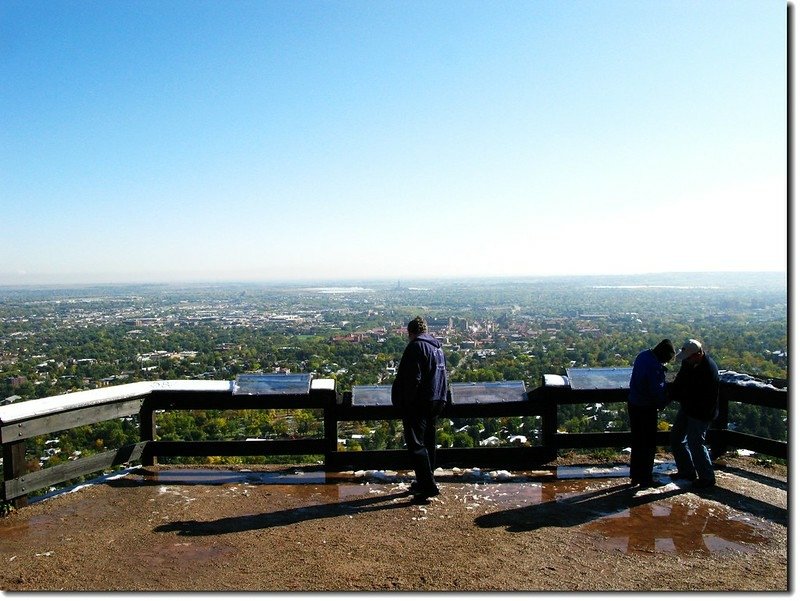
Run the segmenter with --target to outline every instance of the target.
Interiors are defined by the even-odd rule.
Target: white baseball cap
[[[679,362],[696,353],[702,351],[702,344],[698,340],[694,339],[687,339],[681,347],[679,351],[676,356],[676,360]]]

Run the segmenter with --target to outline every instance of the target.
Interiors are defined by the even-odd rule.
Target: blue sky
[[[557,1],[482,2],[296,1],[4,0],[0,7],[0,188],[5,226],[0,244],[0,284],[101,282],[406,278],[637,273],[787,269],[787,118],[786,3],[771,0]]]

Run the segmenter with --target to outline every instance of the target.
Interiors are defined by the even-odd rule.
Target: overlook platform
[[[411,473],[380,471],[325,473],[317,466],[282,467],[258,465],[214,469],[204,466],[142,466],[47,499],[34,499],[0,521],[0,590],[12,591],[789,591],[787,556],[787,478],[785,466],[768,467],[730,453],[717,459],[718,487],[696,491],[665,476],[673,467],[665,456],[655,471],[662,486],[644,492],[629,488],[626,465],[582,465],[579,457],[564,458],[529,472],[486,472],[453,468],[438,473],[442,494],[426,506],[411,505],[407,491]]]
[[[743,433],[730,426],[727,409],[734,402],[788,411],[788,391],[758,382],[724,381],[720,393],[720,414],[708,435],[717,469],[717,487],[696,491],[665,476],[674,469],[667,456],[655,469],[662,486],[646,490],[630,488],[626,455],[609,465],[589,465],[569,449],[623,449],[630,441],[629,431],[570,433],[558,429],[559,405],[599,406],[627,399],[623,385],[584,386],[546,382],[528,391],[521,382],[454,385],[447,417],[540,416],[540,444],[519,447],[442,448],[437,456],[441,494],[424,507],[410,503],[407,452],[401,449],[350,451],[336,447],[340,422],[398,419],[398,410],[385,402],[385,391],[371,389],[365,402],[350,392],[339,394],[332,381],[304,375],[287,379],[258,375],[235,381],[171,381],[141,382],[23,402],[0,408],[0,441],[3,451],[2,507],[17,507],[0,521],[0,589],[12,591],[789,591],[787,476],[788,443]],[[158,419],[164,412],[213,409],[264,410],[275,408],[312,408],[322,413],[323,436],[317,438],[222,440],[163,440],[158,433]],[[138,421],[139,441],[43,469],[28,470],[27,444],[38,436],[132,416]],[[219,468],[159,464],[158,457],[260,456],[322,456],[319,464],[287,467],[265,464]],[[44,499],[34,496],[76,478],[112,471],[94,484]],[[773,458],[760,463],[735,453],[742,448]],[[668,432],[657,433],[657,444],[665,446]]]

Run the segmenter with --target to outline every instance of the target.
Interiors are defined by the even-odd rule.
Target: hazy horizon
[[[622,282],[646,282],[653,287],[653,281],[660,283],[674,281],[694,281],[700,284],[709,277],[715,280],[722,278],[753,278],[764,277],[783,280],[788,285],[788,271],[702,271],[698,272],[686,271],[684,272],[665,272],[602,274],[562,274],[503,276],[492,275],[482,276],[448,276],[405,278],[384,277],[362,278],[326,278],[262,279],[241,280],[231,279],[210,280],[206,279],[122,280],[74,281],[5,282],[0,281],[0,288],[42,288],[49,289],[95,287],[176,286],[313,286],[324,287],[328,286],[345,285],[354,286],[358,284],[405,285],[423,283],[517,283],[530,283],[540,281],[584,280],[605,280]]]

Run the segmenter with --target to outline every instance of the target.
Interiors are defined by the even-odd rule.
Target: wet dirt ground
[[[474,470],[439,470],[441,494],[426,505],[414,505],[407,494],[410,472],[366,472],[326,474],[311,466],[277,469],[273,466],[243,466],[219,469],[167,466],[137,469],[66,494],[38,501],[0,519],[0,589],[7,591],[746,591],[788,591],[786,468],[766,469],[738,458],[717,464],[718,487],[697,491],[667,479],[670,463],[657,465],[658,488],[642,491],[630,488],[625,467],[554,466],[535,472],[497,472]]]

